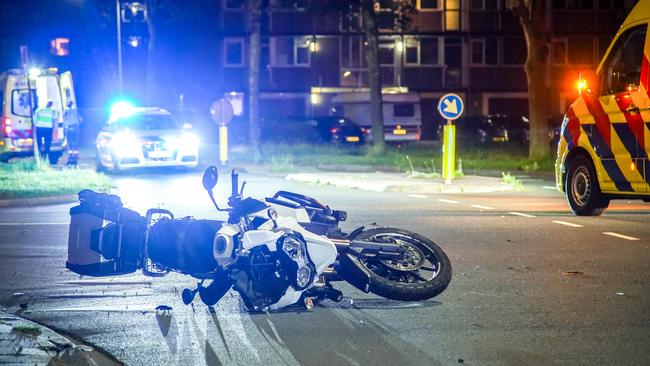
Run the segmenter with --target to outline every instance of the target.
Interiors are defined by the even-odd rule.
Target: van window
[[[647,29],[647,25],[642,25],[628,30],[620,36],[608,57],[601,71],[601,76],[602,86],[601,95],[613,94],[626,91],[630,88],[638,87],[640,83],[641,68],[643,57],[643,53]]]
[[[396,117],[413,117],[415,114],[415,109],[413,104],[395,104],[394,106],[393,115]]]
[[[11,103],[12,107],[12,114],[23,117],[30,117],[29,102],[29,97],[27,89],[14,89],[12,92],[12,99]],[[35,89],[31,89],[31,94],[32,102],[34,106],[38,105],[38,102]]]

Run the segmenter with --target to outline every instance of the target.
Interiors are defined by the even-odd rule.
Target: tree
[[[545,158],[549,156],[548,131],[548,122],[550,110],[550,94],[547,86],[546,71],[549,53],[549,39],[546,24],[547,16],[545,0],[507,0],[508,7],[514,11],[518,18],[524,33],[527,49],[527,56],[524,67],[527,79],[529,102],[529,118],[530,134],[529,157],[536,160]]]

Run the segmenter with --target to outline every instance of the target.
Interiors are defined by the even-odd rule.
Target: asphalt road
[[[197,301],[191,306],[182,305],[179,292],[195,283],[191,278],[174,274],[161,278],[148,278],[139,274],[102,279],[81,277],[64,269],[70,205],[0,209],[0,303],[23,316],[84,340],[129,365],[205,364],[272,365],[296,364],[315,365],[440,365],[603,364],[630,365],[650,364],[650,269],[650,206],[636,201],[615,201],[603,217],[575,218],[569,212],[562,196],[549,188],[554,183],[535,180],[525,182],[528,191],[477,195],[414,195],[407,193],[377,193],[298,184],[270,177],[248,176],[247,195],[267,196],[282,188],[315,196],[334,208],[348,210],[347,230],[371,223],[406,228],[431,238],[449,254],[455,274],[447,291],[433,300],[411,303],[385,300],[340,283],[339,287],[347,297],[342,303],[325,302],[310,312],[293,309],[271,314],[246,314],[237,295],[230,292],[212,311]],[[179,216],[218,218],[201,187],[199,173],[153,174],[117,178],[124,203],[140,212],[156,206],[172,210]],[[229,181],[221,179],[218,195],[225,198]],[[158,304],[174,307],[170,314],[155,313]]]

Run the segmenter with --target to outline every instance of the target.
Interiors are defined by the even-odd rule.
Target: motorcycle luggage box
[[[135,212],[121,207],[121,201],[119,206],[103,206],[94,201],[82,200],[81,204],[70,209],[71,220],[69,230],[67,268],[74,272],[82,275],[97,276],[110,276],[135,272],[139,266],[140,243],[144,232],[144,219]]]

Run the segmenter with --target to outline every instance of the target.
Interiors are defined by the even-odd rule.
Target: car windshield
[[[175,129],[180,128],[178,124],[170,115],[160,114],[137,114],[116,121],[116,126],[119,128],[127,128],[131,130],[156,130]]]

